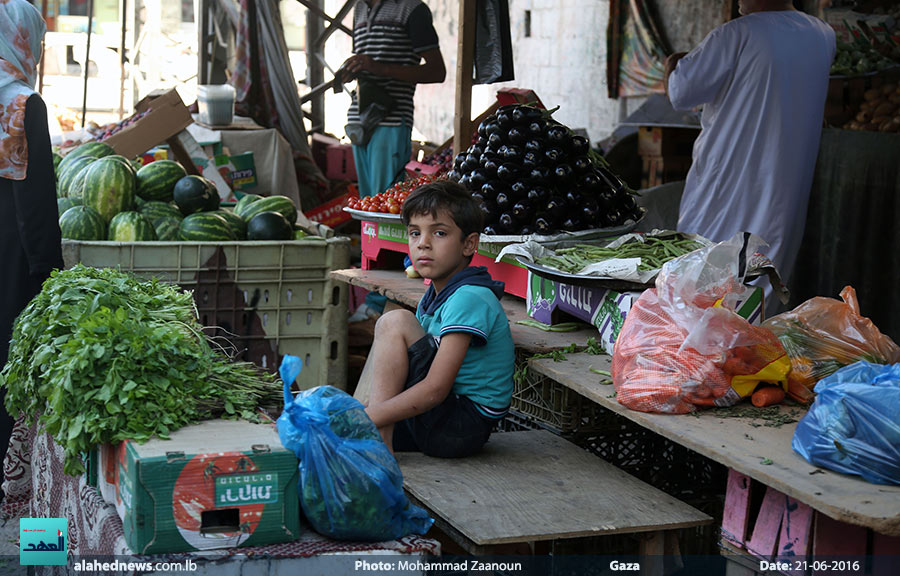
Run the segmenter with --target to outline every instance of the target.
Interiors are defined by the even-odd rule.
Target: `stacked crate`
[[[699,130],[692,128],[682,128],[651,126],[641,126],[638,133],[638,152],[642,160],[642,173],[641,188],[644,189],[671,182],[685,179],[692,162],[691,156],[695,139],[699,134]]]

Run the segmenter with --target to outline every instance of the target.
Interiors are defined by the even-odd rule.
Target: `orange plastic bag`
[[[785,386],[790,364],[780,343],[772,332],[752,325],[733,311],[731,306],[744,296],[739,271],[744,268],[741,258],[761,244],[758,238],[739,237],[692,253],[667,263],[657,279],[657,288],[645,291],[629,311],[616,342],[612,364],[612,374],[618,402],[631,409],[645,412],[686,413],[703,406],[728,406],[753,393],[759,382],[772,382]]]
[[[799,401],[808,402],[814,397],[812,390],[816,382],[843,367],[861,360],[879,364],[892,364],[900,362],[900,347],[889,337],[881,333],[871,320],[861,315],[855,290],[850,286],[845,286],[840,294],[842,301],[825,297],[815,297],[801,304],[793,310],[774,317],[764,322],[763,326],[777,335],[791,361],[792,369],[788,377],[788,394]]]

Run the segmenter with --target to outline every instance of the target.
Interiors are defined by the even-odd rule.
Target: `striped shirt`
[[[370,56],[375,61],[399,65],[419,65],[422,53],[439,47],[437,34],[433,27],[431,10],[420,0],[380,0],[372,9],[365,0],[359,0],[354,11],[353,40],[353,54]],[[394,108],[379,124],[386,126],[413,126],[415,84],[387,78],[369,75],[395,100]],[[354,92],[348,114],[348,122],[359,122],[359,112],[356,92]]]

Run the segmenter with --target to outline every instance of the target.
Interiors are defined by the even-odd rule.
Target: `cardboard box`
[[[399,223],[383,223],[363,221],[361,227],[362,269],[371,269],[384,267],[383,262],[389,261],[393,264],[399,257],[385,258],[383,251],[408,255],[408,236],[406,227]],[[503,245],[482,243],[472,259],[471,266],[485,266],[493,279],[504,282],[506,293],[523,298],[527,296],[528,271],[512,258],[506,257],[500,262],[494,262]]]
[[[641,295],[643,291],[627,291],[619,292],[607,289],[579,287],[557,282],[529,273],[527,285],[526,308],[528,315],[536,320],[549,324],[558,323],[567,320],[567,315],[595,326],[600,334],[599,341],[607,353],[612,355],[617,337],[633,304]],[[754,325],[759,325],[762,321],[764,312],[762,288],[755,287],[748,299],[738,305],[737,313]]]
[[[353,218],[346,212],[343,209],[351,198],[359,198],[358,188],[354,185],[349,185],[347,193],[331,200],[308,211],[304,212],[308,219],[330,227],[335,228]]]
[[[327,178],[334,180],[346,180],[357,181],[357,176],[354,161],[352,145],[348,144],[336,144],[326,147],[326,165],[325,174]]]
[[[656,126],[641,126],[638,132],[638,152],[640,156],[685,156],[689,157],[692,155],[694,142],[700,133],[700,129],[662,127]]]
[[[167,553],[260,545],[291,541],[299,537],[298,462],[293,453],[283,448],[273,424],[255,424],[244,421],[213,420],[182,428],[172,434],[170,440],[153,439],[143,444],[127,441],[115,446],[107,445],[100,448],[100,491],[103,498],[114,505],[123,523],[124,537],[131,550],[138,554]]]
[[[642,171],[641,188],[644,189],[671,182],[685,179],[692,163],[692,157],[672,156],[673,157],[660,156],[644,156],[642,159]]]
[[[127,158],[133,158],[168,140],[183,130],[193,122],[190,112],[181,99],[176,90],[172,89],[162,95],[155,98],[142,100],[136,108],[136,113],[140,113],[150,108],[150,112],[128,127],[107,138],[104,142],[109,145],[119,154]]]
[[[327,168],[327,148],[331,146],[340,144],[340,140],[327,134],[313,133],[310,137],[310,147],[312,156],[315,163],[324,174]]]
[[[214,156],[213,160],[216,168],[230,188],[234,191],[239,191],[243,193],[252,193],[255,189],[258,183],[256,174],[256,170],[253,152],[244,153],[230,156],[222,154]]]

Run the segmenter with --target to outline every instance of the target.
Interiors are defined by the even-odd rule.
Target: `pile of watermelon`
[[[159,160],[141,167],[139,163],[115,154],[112,148],[101,142],[91,142],[78,147],[63,158],[55,157],[60,230],[63,238],[78,240],[105,240],[125,242],[144,241],[188,241],[289,240],[306,236],[303,232],[293,230],[299,213],[292,201],[284,196],[264,197],[252,194],[244,195],[232,211],[221,209],[217,190],[214,184],[200,176],[188,175],[180,163],[169,160]]]

